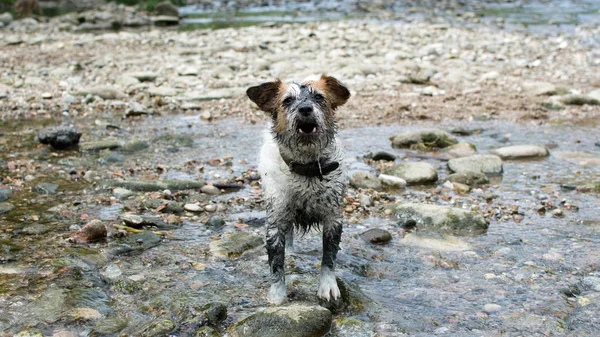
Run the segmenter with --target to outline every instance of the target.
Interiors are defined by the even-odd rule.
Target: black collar
[[[291,171],[297,174],[308,177],[319,177],[320,180],[323,180],[323,176],[328,174],[335,170],[340,166],[339,162],[335,161],[329,161],[329,158],[322,157],[318,161],[314,161],[303,164],[292,160],[283,155],[280,150],[280,155]]]

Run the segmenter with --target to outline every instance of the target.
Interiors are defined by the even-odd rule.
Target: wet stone
[[[219,195],[221,192],[218,188],[213,185],[204,185],[206,186],[202,186],[201,191],[203,193],[210,195]]]
[[[102,164],[111,163],[119,163],[123,162],[125,158],[122,154],[110,151],[103,153],[101,159],[97,160]]]
[[[332,331],[332,335],[338,337],[373,337],[373,331],[366,326],[365,322],[353,317],[340,317],[334,321]]]
[[[178,16],[179,14],[177,6],[173,5],[170,1],[162,1],[158,3],[157,3],[155,7],[155,12],[159,15],[174,16]]]
[[[5,213],[9,212],[14,209],[14,205],[11,204],[6,202],[0,202],[0,215]]]
[[[356,188],[368,189],[372,189],[378,191],[380,191],[382,188],[381,182],[375,177],[367,172],[356,172],[351,176],[350,181],[350,185]]]
[[[442,152],[446,157],[450,158],[454,158],[467,157],[472,155],[477,154],[477,149],[473,144],[467,143],[457,143],[459,144],[452,145],[443,149]]]
[[[115,188],[113,191],[113,195],[117,198],[122,200],[125,199],[129,198],[129,197],[134,195],[134,192],[131,191],[127,189],[121,188]]]
[[[458,143],[456,138],[442,130],[431,129],[429,130],[425,130],[400,134],[392,137],[390,139],[394,148],[407,148],[420,145],[425,148],[430,148],[434,147],[439,148],[444,148]]]
[[[194,332],[193,337],[221,337],[221,335],[218,331],[211,327],[206,326],[200,328]]]
[[[150,82],[154,81],[159,75],[157,73],[149,72],[134,72],[127,75],[129,76],[137,79],[138,81],[145,82],[147,81]]]
[[[177,90],[173,88],[167,87],[153,87],[155,88],[150,88],[148,89],[148,93],[150,96],[154,96],[169,97],[177,95]]]
[[[55,149],[67,149],[76,146],[79,142],[82,133],[76,129],[72,127],[65,126],[56,127],[46,128],[38,131],[38,138],[41,144],[47,144],[51,145]]]
[[[129,107],[126,111],[126,116],[137,116],[144,115],[149,113],[149,110],[143,105],[139,103],[135,102],[129,102]]]
[[[126,96],[117,88],[109,86],[96,86],[94,87],[84,88],[77,92],[77,95],[84,96],[89,95],[98,96],[104,99],[120,99]]]
[[[389,206],[395,217],[399,219],[399,226],[405,226],[410,223],[412,226],[416,225],[416,227],[442,233],[450,233],[458,235],[474,235],[486,233],[488,227],[488,223],[481,215],[458,208],[426,204],[414,204],[408,203],[408,204]]]
[[[546,147],[535,145],[516,145],[514,146],[503,147],[490,152],[493,154],[498,156],[502,159],[519,159],[535,157],[545,157],[549,155],[549,151]]]
[[[445,179],[453,183],[458,183],[470,186],[476,186],[485,184],[489,183],[489,180],[485,174],[478,172],[474,172],[466,171],[468,172],[457,173],[451,174]]]
[[[139,336],[144,337],[159,337],[168,336],[171,331],[175,329],[176,325],[170,320],[166,319],[158,319],[151,321],[141,332],[140,330]]]
[[[386,243],[390,241],[391,241],[392,237],[390,232],[386,230],[375,228],[366,231],[361,234],[360,235],[361,238],[366,241],[375,244],[379,244]]]
[[[204,210],[200,205],[194,204],[185,204],[183,209],[189,212],[201,212]]]
[[[393,161],[397,158],[396,157],[395,155],[389,152],[385,151],[378,151],[374,153],[370,153],[366,155],[365,154],[365,158],[374,160],[375,161],[382,161],[380,160],[387,161]]]
[[[129,181],[108,181],[104,184],[110,186],[126,188],[133,191],[148,192],[169,190],[172,191],[177,191],[189,189],[201,189],[205,184],[199,181],[177,180],[131,180]]]
[[[249,317],[232,326],[228,329],[229,335],[233,337],[278,337],[282,336],[291,337],[308,337],[323,336],[329,331],[332,321],[332,315],[330,311],[322,307],[313,305],[298,303],[285,306],[268,308]]]
[[[161,243],[161,238],[153,232],[149,231],[145,231],[141,233],[125,237],[123,242],[133,248],[133,250],[138,250],[140,251],[149,249],[158,245]]]
[[[76,242],[81,243],[86,243],[98,241],[106,238],[107,234],[107,230],[104,224],[99,220],[92,220],[79,230],[71,235],[71,239]]]
[[[467,157],[458,158],[449,160],[448,167],[451,171],[458,173],[471,172],[477,172],[487,174],[497,175],[503,173],[502,159],[495,155],[484,155],[480,154]]]
[[[204,315],[208,322],[212,326],[219,326],[219,324],[227,318],[227,307],[225,304],[218,302],[213,302],[206,305],[202,308]]]
[[[12,194],[12,190],[8,188],[0,188],[0,202],[4,202],[4,201],[8,200],[8,199]]]
[[[437,181],[438,177],[437,172],[431,164],[424,162],[410,162],[408,163],[402,163],[386,168],[383,172],[384,174],[398,177],[404,179],[408,185],[414,185],[432,183]]]
[[[381,182],[383,186],[402,189],[406,187],[407,183],[405,180],[399,177],[393,176],[392,175],[380,174],[378,177],[379,181]]]
[[[213,228],[217,228],[217,229],[222,227],[225,225],[225,221],[221,218],[217,216],[213,216],[204,224],[208,227]]]
[[[179,205],[176,201],[170,201],[159,199],[148,199],[143,201],[143,206],[150,210],[157,210],[163,213],[180,213],[184,211],[183,207]]]
[[[32,191],[38,194],[56,194],[57,190],[59,186],[57,184],[49,183],[40,183],[32,188]]]
[[[224,257],[232,259],[238,258],[245,252],[260,246],[264,244],[263,238],[246,232],[232,233],[234,234],[225,235],[219,240],[212,241],[210,244],[210,251],[216,256]]]

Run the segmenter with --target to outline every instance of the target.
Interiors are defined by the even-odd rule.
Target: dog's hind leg
[[[342,219],[335,219],[323,224],[323,252],[321,266],[321,272],[318,296],[328,301],[331,299],[335,300],[340,297],[340,293],[335,276],[335,262],[341,239],[342,229]]]
[[[291,226],[282,223],[278,221],[272,221],[272,217],[268,217],[267,222],[267,240],[266,245],[271,275],[271,284],[267,299],[270,304],[280,304],[284,302],[286,298],[285,274],[284,265],[286,238],[286,232]]]

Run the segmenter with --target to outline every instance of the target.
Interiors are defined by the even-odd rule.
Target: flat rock
[[[12,189],[8,188],[0,188],[0,202],[3,202],[7,200],[12,194]]]
[[[389,242],[392,238],[391,234],[389,231],[377,228],[373,228],[366,231],[360,234],[360,237],[364,240],[371,243],[376,244],[380,244]]]
[[[179,16],[178,7],[174,5],[171,1],[162,1],[158,3],[157,3],[154,10],[159,15],[174,16]]]
[[[417,145],[421,145],[427,148],[435,147],[440,148],[444,148],[458,143],[457,139],[445,131],[434,129],[427,129],[429,130],[424,130],[399,134],[390,138],[393,148],[408,148]]]
[[[194,204],[185,204],[183,209],[189,212],[201,212],[204,210],[200,205]]]
[[[327,309],[320,306],[299,303],[295,303],[287,306],[269,308],[252,315],[229,328],[228,331],[231,337],[311,337],[324,336],[330,329],[332,321],[332,313]]]
[[[126,188],[133,191],[147,192],[168,190],[175,191],[190,189],[194,189],[198,190],[205,186],[204,182],[199,181],[177,180],[132,180],[128,181],[109,181],[104,184],[110,186]]]
[[[496,175],[501,174],[503,171],[502,159],[495,155],[480,154],[472,156],[452,159],[448,161],[448,168],[453,172],[459,173],[470,172],[480,172],[480,173]]]
[[[126,143],[122,144],[121,148],[120,148],[122,152],[127,153],[132,153],[141,151],[148,148],[150,146],[148,142],[143,140],[133,140]]]
[[[157,73],[151,72],[135,72],[125,75],[127,76],[135,78],[139,81],[142,82],[151,82],[155,80],[159,75]]]
[[[380,181],[374,176],[367,172],[355,172],[350,179],[350,185],[356,188],[371,189],[378,191],[382,190],[382,185]]]
[[[71,239],[79,243],[86,243],[98,241],[106,238],[107,234],[107,230],[103,223],[99,220],[92,220],[79,230],[71,235]]]
[[[123,87],[127,87],[139,84],[141,82],[136,78],[131,76],[123,75],[125,76],[120,76],[120,77],[116,79],[115,84],[116,84]]]
[[[600,89],[596,89],[588,93],[587,96],[593,99],[600,101]]]
[[[480,172],[474,172],[466,171],[468,172],[455,173],[448,176],[445,180],[455,183],[464,184],[464,185],[473,186],[481,185],[489,183],[488,177],[484,174]]]
[[[446,158],[450,159],[455,158],[466,157],[477,154],[477,150],[474,144],[461,142],[454,145],[449,146],[445,148],[441,151]]]
[[[149,88],[147,92],[151,96],[156,96],[167,97],[176,96],[178,93],[177,89],[169,87],[151,87],[153,88]]]
[[[387,151],[380,150],[373,153],[368,153],[370,154],[365,155],[365,158],[374,160],[375,161],[382,161],[380,160],[387,161],[393,161],[397,158],[394,154]]]
[[[190,93],[180,98],[183,101],[206,101],[231,98],[239,92],[236,88],[225,88],[223,89],[217,89],[205,92],[199,93]]]
[[[148,109],[143,105],[139,103],[133,101],[128,103],[129,107],[126,112],[126,116],[136,116],[148,114]]]
[[[497,312],[501,310],[502,308],[503,307],[499,305],[494,303],[489,303],[485,305],[484,305],[482,309],[483,312],[488,313],[488,314]]]
[[[90,95],[102,97],[100,98],[104,99],[121,99],[127,96],[117,88],[109,86],[104,85],[102,86],[97,86],[84,88],[78,91],[76,94],[82,96]]]
[[[58,188],[58,184],[50,183],[40,183],[32,188],[32,191],[38,194],[56,194]]]
[[[5,213],[9,212],[14,209],[14,205],[13,205],[10,203],[4,202],[0,202],[0,215]]]
[[[264,244],[263,238],[246,232],[238,232],[224,236],[219,240],[212,241],[210,244],[210,251],[216,256],[224,257],[226,258],[235,259],[242,255],[245,252],[260,246]]]
[[[516,145],[512,146],[504,147],[491,151],[491,153],[498,156],[502,159],[519,159],[535,157],[545,157],[549,155],[549,151],[546,147],[537,145]]]
[[[405,180],[408,185],[426,184],[436,182],[438,178],[437,172],[431,164],[424,162],[411,162],[398,164],[387,168],[382,172],[385,174],[401,178]]]
[[[179,24],[179,20],[178,16],[160,15],[159,16],[153,17],[152,16],[152,21],[154,25],[159,26],[168,26],[177,25]]]
[[[420,229],[424,229],[442,233],[450,233],[458,235],[474,235],[486,233],[488,227],[488,223],[481,215],[458,208],[426,204],[407,203],[407,204],[389,206],[395,217],[399,219],[400,226],[415,226]]]
[[[118,187],[114,189],[113,190],[113,194],[116,198],[121,199],[126,199],[135,194],[134,193],[134,192],[130,190],[124,188],[120,188]]]

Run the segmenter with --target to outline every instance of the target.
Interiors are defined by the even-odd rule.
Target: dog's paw
[[[328,301],[332,300],[336,300],[341,296],[334,274],[331,272],[325,272],[321,275],[319,288],[318,292],[318,296]]]
[[[286,290],[285,283],[283,282],[278,282],[280,283],[272,284],[268,293],[267,299],[270,304],[277,305],[282,304],[286,299]]]

